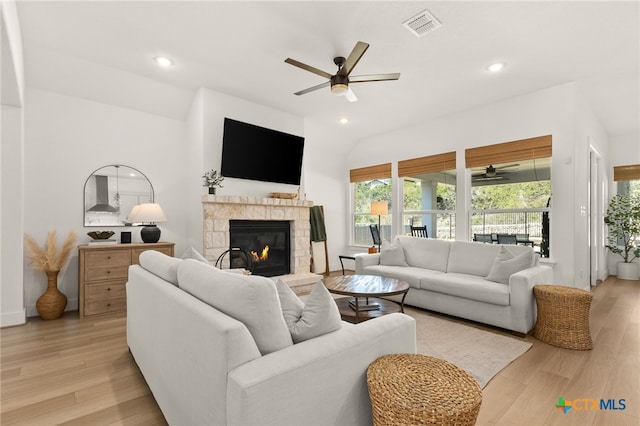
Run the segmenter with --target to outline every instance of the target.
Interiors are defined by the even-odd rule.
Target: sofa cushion
[[[178,284],[177,272],[178,266],[182,263],[182,259],[172,257],[155,250],[146,250],[139,255],[139,263],[141,267],[159,277],[177,286]]]
[[[508,284],[510,276],[515,273],[533,266],[535,262],[535,256],[528,252],[524,252],[519,254],[515,254],[512,249],[502,246],[498,254],[495,258],[491,268],[488,274],[485,278],[486,280],[504,284]]]
[[[420,282],[423,277],[429,276],[435,274],[444,274],[443,272],[413,267],[388,266],[382,265],[375,265],[373,266],[368,266],[363,268],[362,274],[367,274],[393,278],[399,279],[407,282],[411,288],[421,289]]]
[[[178,267],[178,282],[180,287],[197,298],[226,314],[244,323],[255,340],[260,352],[264,355],[292,345],[292,339],[284,319],[275,283],[269,278],[258,276],[250,276],[231,273],[220,270],[202,262],[191,259],[185,259]]]
[[[427,290],[458,297],[497,305],[508,306],[510,303],[510,298],[509,287],[502,284],[488,281],[480,277],[474,275],[455,273],[447,273],[445,274],[435,274],[427,276],[421,279],[421,288]]]
[[[446,272],[451,242],[450,241],[425,238],[421,238],[401,235],[396,239],[401,245],[404,251],[406,261],[408,265],[425,269]]]
[[[380,256],[380,265],[393,266],[410,266],[406,263],[403,247],[399,244],[392,244],[385,240],[382,242]]]
[[[488,274],[495,259],[500,250],[500,246],[496,245],[475,242],[457,241],[452,241],[447,268],[447,272],[461,273],[466,274],[476,275],[480,277],[484,277]]]
[[[340,329],[342,324],[340,313],[334,300],[322,282],[316,283],[311,292],[306,298],[305,304],[303,303],[287,284],[279,279],[275,281],[283,311],[283,315],[289,329],[293,342],[297,343],[317,337]]]

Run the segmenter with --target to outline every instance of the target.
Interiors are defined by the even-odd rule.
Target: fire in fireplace
[[[244,268],[250,270],[254,275],[271,276],[290,274],[290,221],[241,220],[230,220],[229,224],[230,232],[230,264],[232,268]]]

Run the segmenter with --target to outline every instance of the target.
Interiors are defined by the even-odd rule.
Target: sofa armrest
[[[371,407],[366,384],[366,371],[371,362],[383,355],[393,353],[416,353],[416,327],[414,319],[404,314],[395,313],[354,325],[346,324],[338,331],[309,340],[259,358],[238,367],[229,374],[227,389],[227,403],[228,423],[235,425],[330,425],[335,424],[368,425],[372,423]]]
[[[540,284],[549,284],[553,283],[553,269],[545,265],[539,265],[524,270],[511,275],[509,280],[510,294],[510,303],[514,312],[518,313],[517,317],[513,319],[519,323],[513,325],[513,330],[527,333],[533,326],[535,322],[535,301],[533,291],[534,286]]]
[[[355,255],[355,274],[362,274],[364,267],[369,266],[378,265],[380,261],[380,254],[378,253],[366,254],[368,253],[363,253]]]

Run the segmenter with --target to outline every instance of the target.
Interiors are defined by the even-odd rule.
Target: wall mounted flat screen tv
[[[304,146],[304,138],[274,130],[235,120],[228,118],[224,118],[224,125],[221,174],[226,177],[299,185],[300,181]]]

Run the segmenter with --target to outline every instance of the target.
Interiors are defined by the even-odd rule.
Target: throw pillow
[[[392,244],[385,240],[383,241],[381,246],[380,261],[380,265],[393,266],[409,266],[405,259],[403,247],[398,244],[396,245]]]
[[[493,264],[488,274],[484,279],[491,281],[505,284],[509,284],[509,277],[515,273],[531,267],[531,254],[526,252],[516,256],[504,247],[501,247],[500,251],[494,260]]]
[[[181,259],[172,257],[160,252],[153,250],[146,250],[139,255],[139,265],[153,274],[177,286],[178,285],[177,272],[178,265],[183,261]]]
[[[258,348],[263,355],[285,348],[293,344],[287,325],[284,320],[276,286],[272,280],[266,277],[245,275],[230,273],[220,270],[202,262],[191,259],[184,259],[178,268],[178,281],[180,288],[225,314],[243,323],[248,329],[255,341]]]
[[[280,280],[276,282],[285,320],[290,331],[293,342],[298,343],[335,331],[340,329],[342,324],[340,314],[336,304],[331,295],[321,281],[317,283],[303,304],[294,292],[290,289],[288,285]]]

